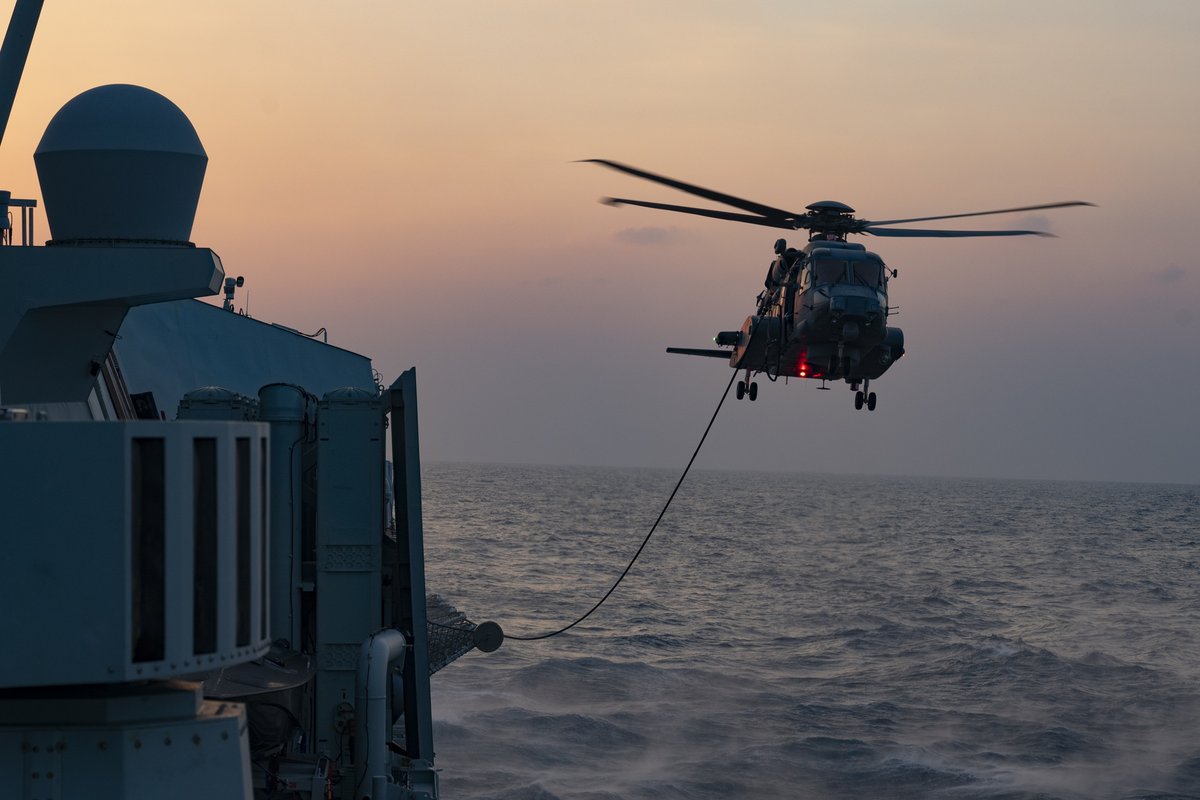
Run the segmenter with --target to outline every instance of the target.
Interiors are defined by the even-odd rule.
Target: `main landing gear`
[[[874,411],[877,404],[876,394],[869,391],[869,380],[864,380],[862,384],[862,389],[859,391],[859,385],[856,381],[850,387],[855,390],[855,395],[854,402],[856,410],[861,410],[865,404],[869,411]]]
[[[750,401],[756,401],[758,390],[757,383],[750,381],[750,373],[747,369],[746,379],[738,381],[736,387],[736,397],[739,401],[748,395]]]

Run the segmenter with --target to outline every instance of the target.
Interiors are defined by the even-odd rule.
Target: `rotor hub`
[[[842,215],[850,215],[854,213],[855,209],[841,202],[825,200],[827,201],[819,201],[806,206],[806,209],[812,212],[821,214]]]
[[[810,240],[828,238],[844,241],[847,234],[858,229],[860,222],[853,216],[854,208],[840,202],[827,200],[809,204],[806,208],[809,212],[796,227],[809,229],[810,233]]]

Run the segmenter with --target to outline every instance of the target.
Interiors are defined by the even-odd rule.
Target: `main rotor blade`
[[[869,226],[853,232],[858,233],[864,233],[884,237],[926,237],[945,238],[966,237],[1017,236],[1029,235],[1056,238],[1054,234],[1041,231],[1023,230],[950,230],[916,229],[882,228]]]
[[[1074,206],[1096,206],[1092,203],[1083,201],[1067,201],[1054,203],[987,211],[902,219],[880,220],[866,221],[868,225],[889,225],[916,222],[999,214],[1032,211]]]
[[[744,199],[666,177],[643,171],[620,163],[602,159],[584,159],[581,163],[594,163],[647,180],[654,182],[697,196],[767,217],[780,218],[791,218],[803,215],[767,206]]]
[[[747,223],[792,230],[796,227],[791,221],[784,219],[770,218],[724,211],[698,208],[627,199],[606,197],[601,199],[602,203],[615,206],[622,205],[631,205],[703,216],[731,221]]]

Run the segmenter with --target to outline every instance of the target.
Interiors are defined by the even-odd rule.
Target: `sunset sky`
[[[226,2],[48,0],[0,154],[5,186],[17,197],[38,196],[31,155],[48,120],[65,101],[96,84],[134,82],[165,94],[190,116],[211,158],[192,240],[218,251],[231,275],[245,275],[250,315],[304,330],[328,327],[331,342],[369,355],[388,380],[412,364],[418,368],[424,457],[439,460],[683,467],[730,375],[720,361],[666,355],[666,345],[706,347],[717,330],[737,328],[754,307],[776,231],[595,203],[604,194],[695,205],[695,199],[575,160],[606,157],[775,206],[799,209],[816,200],[841,200],[868,218],[917,216],[1077,199],[1099,206],[991,219],[981,225],[1044,227],[1059,239],[861,240],[900,272],[891,289],[909,354],[878,382],[879,410],[857,413],[844,383],[821,393],[813,382],[761,386],[757,403],[728,401],[697,465],[703,468],[1200,483],[1200,47],[1200,3],[1186,2],[884,0],[845,3],[672,1]]]

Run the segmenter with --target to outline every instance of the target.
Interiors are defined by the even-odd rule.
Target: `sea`
[[[435,750],[443,797],[512,800],[648,798],[1200,799],[1200,486],[728,472],[693,469],[629,575],[594,615],[564,634],[538,641],[508,640],[494,653],[472,652],[432,676]],[[562,627],[592,607],[624,569],[680,476],[671,470],[434,463],[423,468],[427,585],[476,621],[495,620],[509,635],[535,635]]]

